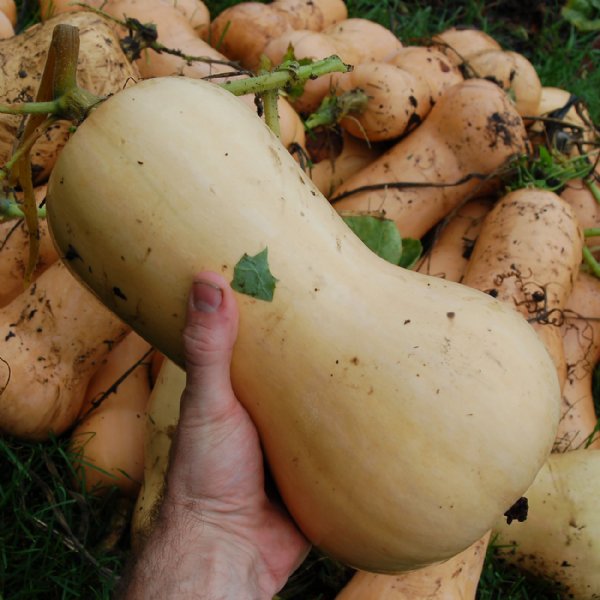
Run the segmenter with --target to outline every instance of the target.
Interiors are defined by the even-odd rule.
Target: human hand
[[[134,570],[126,598],[198,598],[248,600],[269,599],[280,589],[308,552],[309,544],[283,509],[268,498],[264,488],[263,457],[257,432],[248,414],[236,398],[231,387],[230,363],[238,326],[237,304],[232,290],[224,278],[214,273],[203,272],[195,280],[189,302],[184,338],[187,382],[181,401],[180,420],[172,448],[165,496],[155,531],[151,536]]]

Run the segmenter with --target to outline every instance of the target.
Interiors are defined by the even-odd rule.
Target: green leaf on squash
[[[402,239],[396,225],[392,220],[384,218],[365,215],[358,215],[354,216],[343,216],[343,219],[350,228],[369,248],[379,256],[392,263],[398,265],[402,255]]]
[[[254,256],[250,256],[245,253],[234,268],[234,275],[231,286],[234,290],[252,297],[270,302],[273,298],[277,280],[270,271],[268,263],[268,248],[266,248]]]
[[[422,244],[419,239],[409,238],[402,239],[402,254],[398,264],[402,267],[408,269],[412,268],[420,257],[422,253]]]

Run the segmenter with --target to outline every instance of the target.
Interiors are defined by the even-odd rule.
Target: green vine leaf
[[[234,268],[234,275],[231,286],[234,290],[252,297],[271,302],[273,298],[277,280],[270,271],[268,263],[268,248],[266,248],[254,256],[250,256],[245,253]]]
[[[392,263],[398,265],[402,255],[402,239],[397,227],[393,221],[389,219],[367,215],[358,215],[354,216],[343,216],[343,219],[348,226],[369,248],[379,256]]]
[[[401,258],[398,264],[402,267],[408,269],[412,268],[420,257],[421,257],[423,248],[420,240],[412,238],[404,238],[402,241],[402,253]]]

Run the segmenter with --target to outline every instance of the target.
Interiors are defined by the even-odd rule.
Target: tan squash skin
[[[542,84],[533,65],[521,54],[514,52],[499,50],[489,50],[469,57],[468,64],[475,77],[486,78],[491,78],[501,86],[514,100],[517,110],[523,117],[540,115],[539,107],[541,98]]]
[[[577,130],[564,127],[561,134],[568,138],[563,152],[578,155],[591,151],[595,134],[589,114],[586,108],[582,106],[578,107],[582,112],[584,119],[579,115],[577,110],[573,105],[562,119],[566,124],[570,123],[583,129]],[[543,86],[538,111],[540,116],[546,116],[550,113],[565,106],[568,102],[571,96],[570,92],[560,88]],[[528,132],[533,143],[551,145],[555,142],[548,139],[546,135],[543,135],[544,127],[542,123],[533,123]]]
[[[443,278],[449,281],[461,282],[467,267],[471,251],[481,229],[485,215],[491,210],[492,200],[484,198],[471,200],[460,207],[447,223],[443,223],[430,251],[419,260],[416,270],[421,273]]]
[[[131,541],[134,550],[140,548],[152,530],[162,498],[172,439],[179,419],[179,407],[181,395],[185,387],[186,379],[184,370],[167,359],[161,367],[148,403],[144,435],[144,467],[142,485],[132,514],[131,529]]]
[[[600,512],[598,508],[598,497],[600,481],[600,450],[581,450],[552,454],[525,495],[529,503],[528,519],[522,523],[513,521],[509,526],[500,519],[493,531],[498,534],[499,554],[508,562],[535,574],[563,584],[563,597],[576,600],[596,600],[600,595]],[[502,544],[516,544],[516,548],[501,548]]]
[[[346,9],[339,0],[322,0],[316,1],[296,0],[268,3],[244,2],[225,9],[211,23],[210,44],[231,59],[239,62],[244,68],[255,71],[259,67],[260,57],[269,42],[291,29],[318,31],[347,15]]]
[[[161,21],[162,9],[163,6],[172,7],[185,17],[190,26],[194,29],[197,35],[203,38],[207,36],[210,23],[210,17],[208,9],[204,3],[200,0],[146,0],[145,4],[154,6],[154,21]],[[74,0],[39,0],[41,19],[46,20],[51,17],[67,12],[72,12],[84,10],[82,6],[77,5]],[[104,10],[108,13],[109,6],[114,0],[86,0],[86,4],[94,8]]]
[[[115,18],[122,19],[126,17],[138,19],[141,23],[153,23],[157,25],[158,39],[167,48],[176,48],[191,56],[200,56],[221,61],[226,59],[222,54],[214,49],[199,37],[187,17],[173,6],[170,0],[166,0],[162,2],[143,0],[113,0],[103,8],[108,14]],[[211,74],[232,71],[232,66],[197,61],[187,64],[185,60],[171,54],[157,52],[147,49],[136,63],[143,78],[180,74],[193,77],[204,77]],[[120,34],[126,34],[124,28]]]
[[[378,62],[385,61],[402,47],[401,43],[392,31],[381,25],[370,20],[361,18],[350,18],[326,27],[323,31],[333,42],[338,49],[340,57],[346,62],[355,65],[367,62]]]
[[[275,8],[286,13],[291,24],[294,29],[313,29],[318,30],[322,29],[347,18],[348,14],[347,8],[343,0],[276,0],[271,4]]]
[[[58,435],[73,424],[79,412],[89,380],[114,343],[121,339],[128,327],[99,303],[97,299],[70,274],[61,261],[56,261],[29,288],[0,311],[0,358],[0,431],[28,440],[44,440],[52,432]]]
[[[600,436],[596,433],[589,444],[589,437],[598,423],[598,418],[595,411],[592,390],[593,371],[600,357],[600,319],[600,306],[600,279],[584,272],[580,272],[567,302],[564,322],[561,327],[563,339],[564,353],[567,366],[567,377],[562,393],[562,414],[558,430],[554,451],[572,450],[584,446],[590,448],[600,448]]]
[[[0,41],[0,56],[4,57],[4,72],[15,76],[0,77],[0,102],[9,103],[35,100],[54,27],[57,23],[67,23],[79,28],[80,46],[78,69],[78,82],[81,87],[101,96],[119,91],[139,77],[136,67],[129,63],[120,49],[118,41],[107,21],[101,17],[88,12],[63,14],[40,25],[33,26],[25,32],[8,40]],[[32,169],[35,183],[40,184],[46,181],[56,158],[67,138],[70,123],[59,122],[37,141],[32,150]],[[0,164],[5,163],[11,156],[21,118],[17,116],[0,114]],[[17,77],[16,73],[25,73],[26,77]]]
[[[342,130],[342,147],[339,155],[326,158],[315,163],[307,172],[313,182],[325,197],[330,197],[335,188],[339,187],[346,179],[373,161],[383,153],[381,147],[367,144],[363,141],[352,136]]]
[[[463,280],[464,284],[486,292],[513,307],[527,318],[543,340],[557,367],[560,381],[564,383],[566,376],[566,366],[560,330],[561,316],[579,272],[583,242],[582,231],[574,212],[560,197],[552,192],[538,189],[522,189],[509,193],[500,199],[485,219],[472,253]]]
[[[96,409],[92,410],[93,402],[102,398],[112,386],[152,348],[134,332],[130,332],[108,355],[105,363],[95,373],[86,389],[84,402],[80,412],[81,421],[72,432],[70,438],[70,450],[81,458],[74,463],[79,487],[101,495],[116,485],[125,496],[135,499],[139,491],[143,475],[144,461],[143,441],[146,417],[146,408],[150,394],[149,359],[139,365],[119,384],[115,390],[104,398]]]
[[[442,51],[433,47],[408,46],[400,49],[392,56],[388,60],[391,64],[395,64],[425,82],[429,91],[429,99],[430,107],[437,101],[448,88],[460,82],[464,79],[459,69],[454,65],[450,61]]]
[[[15,34],[13,26],[9,19],[9,17],[4,13],[0,11],[0,40],[12,38]]]
[[[0,222],[0,307],[5,306],[24,290],[24,278],[29,252],[29,234],[24,220]],[[40,219],[39,224],[39,238],[40,242],[38,262],[32,278],[37,278],[45,269],[57,260],[58,254],[49,234],[47,223],[45,219]],[[35,196],[38,206],[46,195],[46,185],[35,189]]]
[[[430,110],[429,89],[427,84],[399,66],[382,62],[372,62],[357,65],[351,72],[342,75],[338,80],[335,90],[337,95],[359,89],[367,94],[369,100],[364,110],[340,121],[340,125],[355,137],[372,142],[391,140],[407,133],[419,125]]]
[[[583,229],[598,228],[600,225],[600,205],[594,197],[587,184],[582,179],[576,179],[568,182],[560,195],[569,204],[576,214],[579,221]],[[600,236],[586,237],[585,244],[590,248],[597,247],[600,243]],[[600,188],[599,178],[596,174],[595,179],[595,185]]]
[[[378,159],[346,181],[334,193],[333,198],[347,191],[364,186],[397,182],[444,184],[453,184],[474,173],[485,175],[495,172],[513,155],[523,153],[526,147],[526,133],[521,119],[506,95],[493,83],[482,80],[468,80],[450,88],[435,105],[423,123],[414,131]],[[355,193],[335,203],[335,207],[341,211],[385,211],[387,218],[394,220],[403,236],[420,238],[432,227],[444,218],[482,185],[480,179],[472,179],[462,184],[443,187],[417,187],[393,188]]]
[[[462,64],[471,57],[484,51],[491,50],[501,50],[500,44],[494,39],[483,31],[474,29],[464,29],[450,28],[432,37],[432,41],[440,45],[441,51],[445,53],[454,65],[458,66]]]
[[[396,575],[375,574],[359,570],[336,597],[336,600],[474,600],[486,554],[486,549],[490,536],[489,531],[480,539],[458,555],[442,563],[429,566],[418,570]]]
[[[244,253],[253,255],[267,247],[270,269],[279,280],[272,303],[238,293],[240,328],[231,368],[234,389],[254,420],[279,489],[290,512],[312,543],[341,560],[363,570],[394,572],[418,567],[453,556],[475,542],[530,484],[552,447],[559,415],[560,393],[554,366],[531,328],[517,311],[476,290],[395,267],[373,254],[348,228],[275,137],[255,115],[224,90],[200,80],[169,78],[148,80],[110,98],[90,115],[70,140],[53,171],[48,194],[49,219],[55,240],[64,252],[70,244],[82,258],[68,263],[133,328],[173,361],[183,364],[182,333],[189,287],[193,274],[202,269],[221,271],[228,279]],[[119,208],[118,215],[98,198],[110,198]],[[104,158],[94,161],[94,181],[88,177],[91,156]],[[203,129],[205,136],[189,136],[190,128]],[[177,145],[178,155],[173,161],[169,140]]]

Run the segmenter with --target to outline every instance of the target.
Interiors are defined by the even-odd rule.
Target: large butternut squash
[[[348,564],[368,571],[399,572],[453,556],[480,538],[529,486],[551,450],[559,417],[560,393],[553,363],[532,329],[517,311],[480,291],[394,266],[373,254],[352,232],[260,119],[227,91],[201,80],[169,78],[146,80],[111,97],[91,113],[66,145],[53,171],[48,190],[49,221],[55,242],[72,259],[67,263],[101,299],[169,358],[183,365],[182,332],[192,274],[206,268],[231,277],[240,258],[267,250],[271,270],[278,281],[271,301],[239,293],[240,327],[231,369],[234,389],[256,424],[269,463],[285,503],[301,529],[314,544]]]

